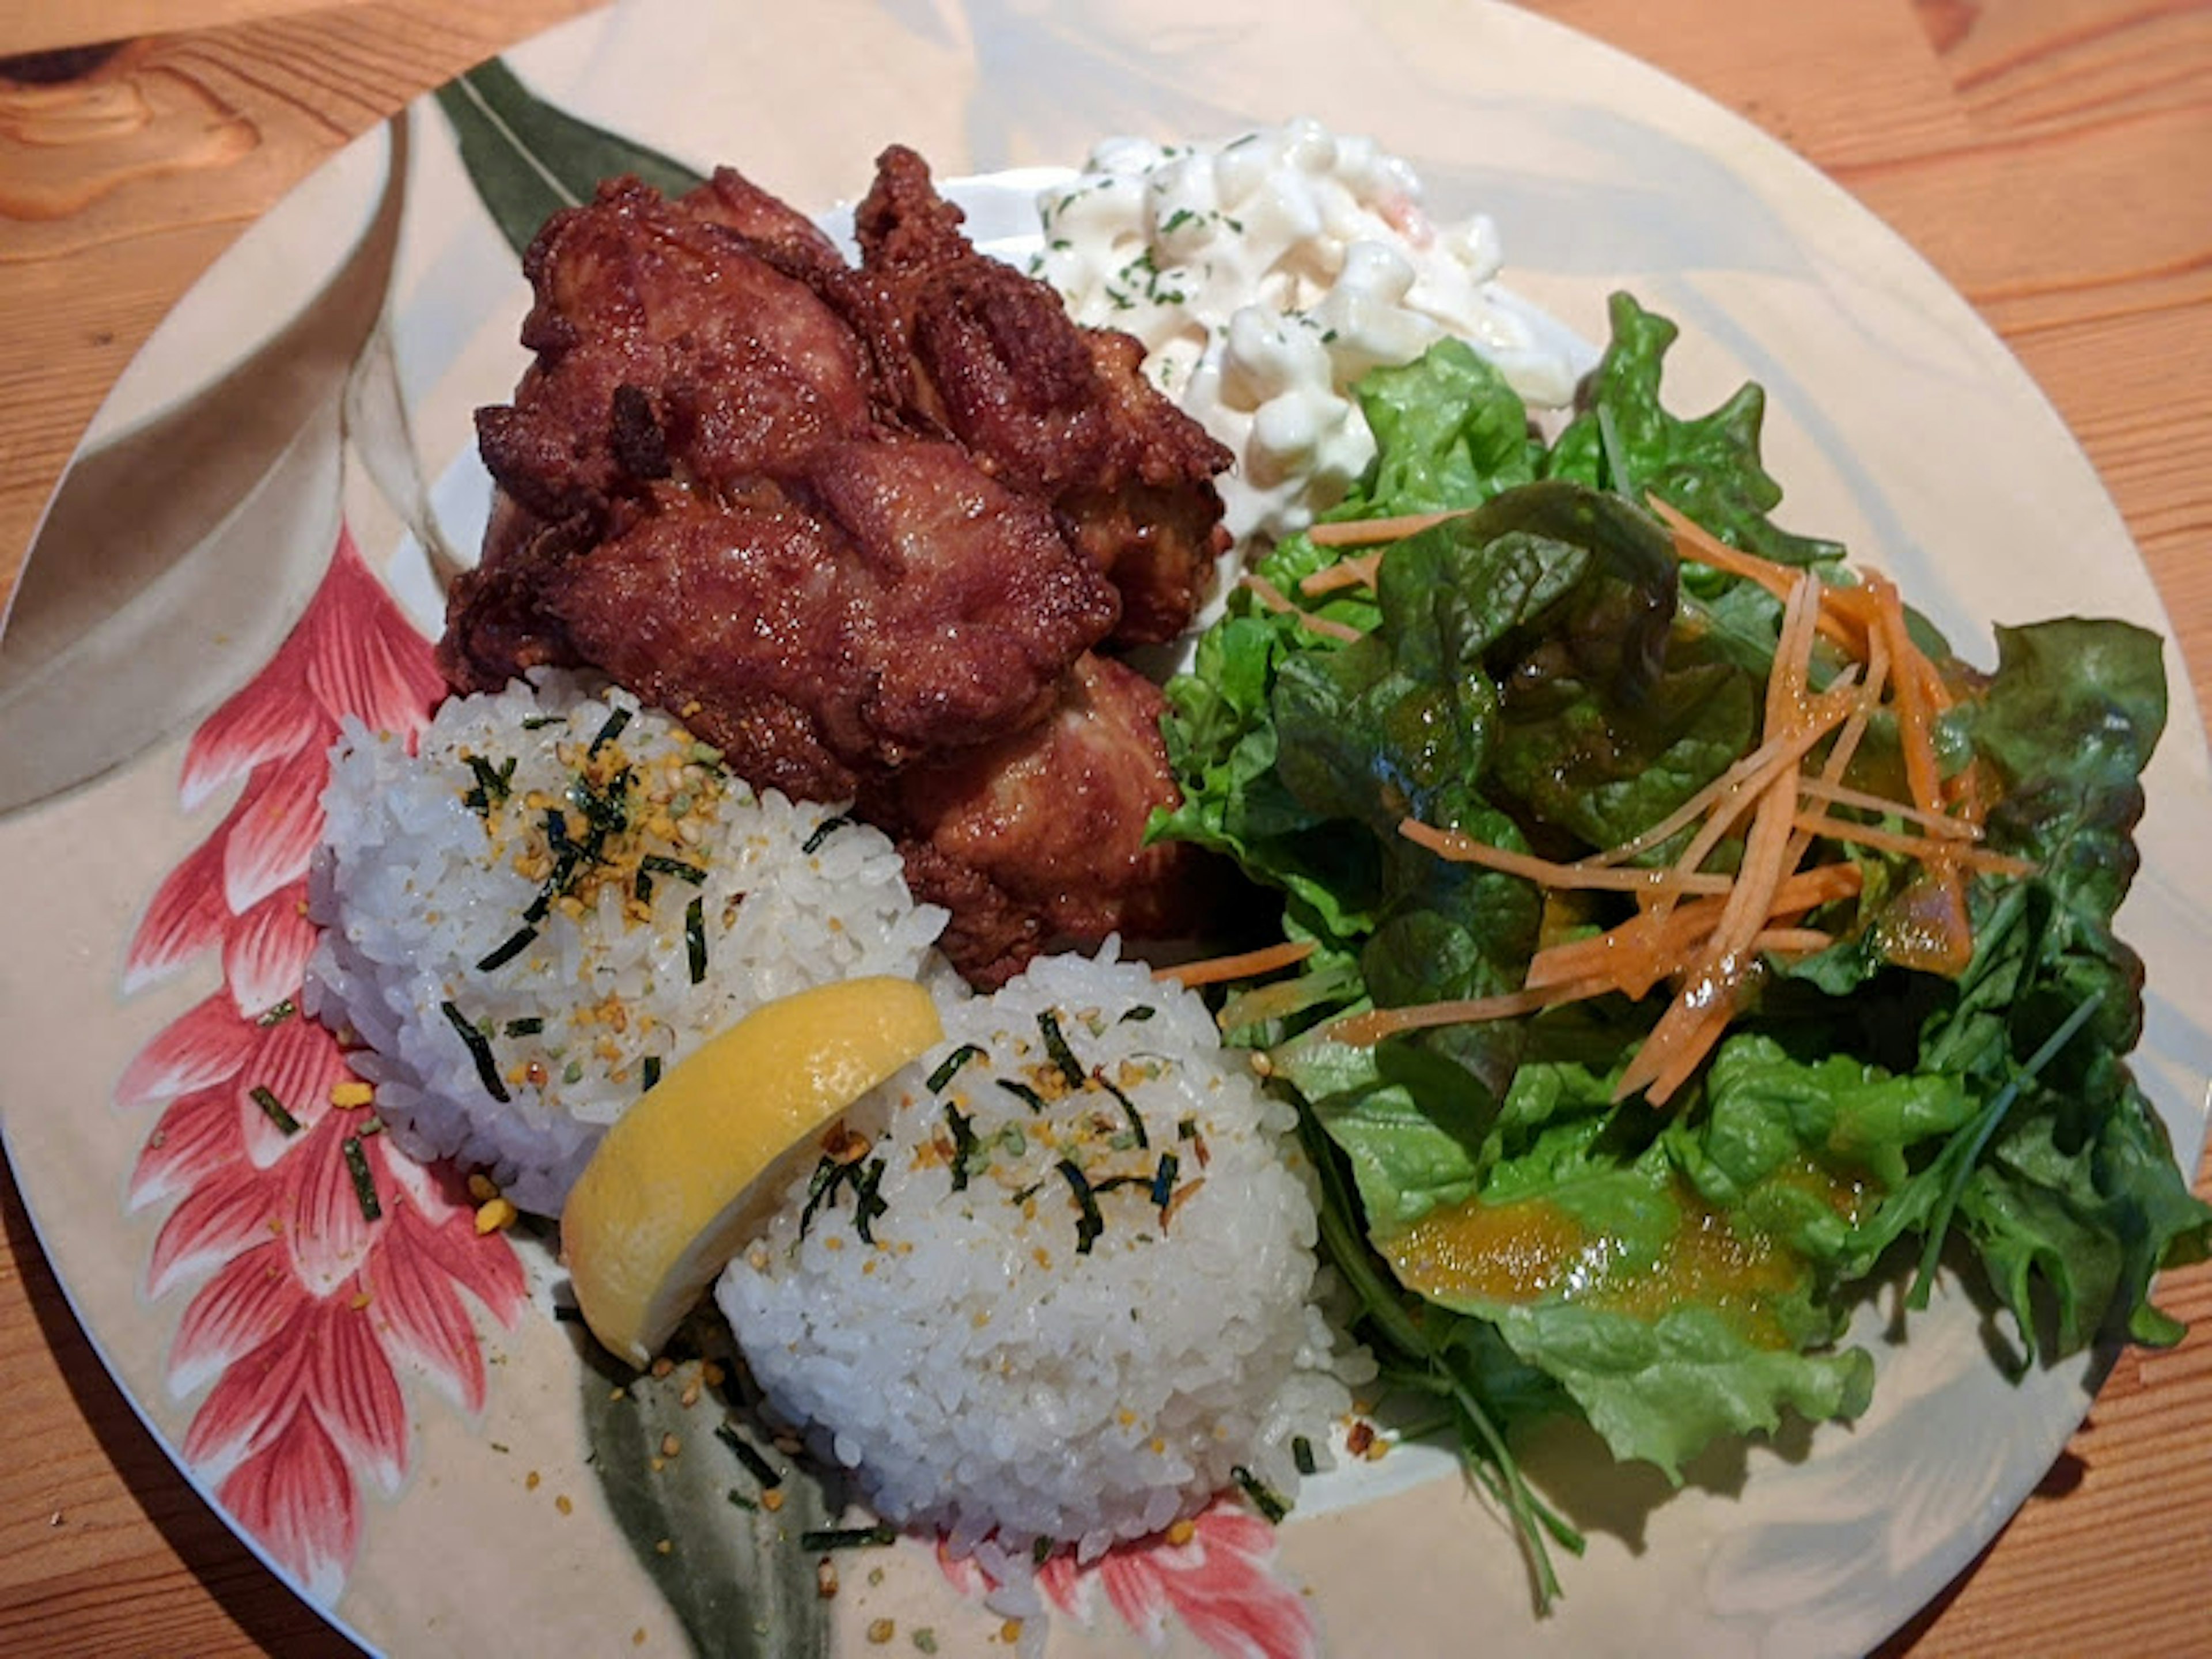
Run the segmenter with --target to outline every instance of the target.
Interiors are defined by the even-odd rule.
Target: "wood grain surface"
[[[2158,0],[1542,0],[1533,8],[1612,42],[1707,91],[1828,171],[1923,252],[2008,341],[2087,450],[2145,555],[2197,684],[2212,668],[2212,6]],[[585,7],[576,0],[0,0],[0,594],[10,588],[46,501],[99,401],[183,289],[284,191],[339,145],[451,74]],[[193,1494],[103,1371],[40,1254],[10,1176],[0,1173],[0,1654],[344,1656],[354,1650],[270,1575]],[[2126,1356],[2059,1466],[1982,1560],[1884,1651],[1897,1656],[2212,1652],[2212,1267],[2171,1274],[2162,1299],[2199,1330],[2175,1351]]]

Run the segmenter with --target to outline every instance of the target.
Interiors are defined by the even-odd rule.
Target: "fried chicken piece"
[[[1049,705],[1067,664],[1112,625],[1112,590],[1059,540],[1046,511],[979,473],[954,445],[916,439],[854,440],[819,451],[798,473],[715,504],[671,485],[587,556],[543,559],[524,580],[540,640],[559,641],[567,661],[588,664],[683,719],[750,782],[811,799],[849,799],[863,774],[956,753],[1033,724]],[[499,612],[479,602],[476,625]]]
[[[1144,828],[1154,806],[1173,806],[1180,799],[1159,730],[1165,700],[1152,683],[1114,659],[1085,653],[1066,677],[1048,720],[947,763],[914,768],[870,781],[860,796],[861,815],[895,834],[915,898],[946,906],[952,916],[939,945],[969,981],[985,989],[1004,983],[1040,951],[1072,945],[1091,949],[1115,932],[1141,938],[1190,931],[1204,904],[1205,855],[1186,842],[1144,846]]]
[[[1062,538],[1047,507],[996,482],[953,442],[915,437],[882,422],[863,345],[811,280],[788,275],[827,249],[732,173],[677,204],[632,180],[605,186],[594,204],[550,220],[525,262],[538,295],[524,331],[538,354],[509,406],[479,412],[480,445],[501,494],[479,568],[454,586],[439,660],[458,689],[489,690],[536,665],[592,665],[684,718],[750,781],[818,799],[850,796],[860,773],[955,751],[1021,728],[1042,716],[1066,665],[1112,628],[1119,606],[1110,583]]]
[[[554,215],[525,255],[524,270],[537,295],[520,337],[537,356],[510,404],[478,411],[479,449],[495,483],[528,512],[551,524],[580,518],[587,540],[617,503],[664,477],[711,489],[732,487],[830,441],[866,433],[872,426],[873,377],[860,341],[806,281],[775,268],[759,243],[629,179],[604,185],[592,204]]]
[[[1142,344],[1125,333],[1077,326],[1050,288],[974,249],[961,228],[963,213],[935,191],[927,164],[914,151],[896,145],[882,153],[872,187],[855,214],[863,271],[879,282],[894,316],[896,337],[884,343],[879,322],[855,319],[878,360],[910,359],[914,416],[942,425],[1014,489],[1050,501],[1069,539],[1108,574],[1121,594],[1122,615],[1114,639],[1123,645],[1170,641],[1188,628],[1229,542],[1213,477],[1231,464],[1231,453],[1141,376]]]

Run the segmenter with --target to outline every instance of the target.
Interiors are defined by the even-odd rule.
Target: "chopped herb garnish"
[[[250,1091],[250,1097],[264,1115],[286,1135],[296,1134],[303,1126],[287,1109],[271,1090],[264,1086],[255,1086]]]
[[[662,1074],[662,1059],[657,1055],[646,1055],[641,1060],[641,1073],[643,1090],[648,1091],[656,1086]]]
[[[1310,1439],[1304,1436],[1297,1436],[1292,1437],[1291,1449],[1294,1466],[1301,1477],[1311,1477],[1317,1473],[1317,1465]]]
[[[732,1506],[749,1512],[758,1513],[759,1506],[757,1501],[746,1497],[732,1487],[726,1492],[726,1501]]]
[[[851,824],[854,821],[848,815],[836,815],[823,818],[802,844],[801,850],[803,855],[811,855],[837,830]]]
[[[557,715],[542,714],[526,717],[520,722],[523,730],[536,731],[561,721],[564,717]]]
[[[1184,1117],[1178,1121],[1176,1127],[1177,1139],[1183,1140],[1195,1140],[1198,1133],[1196,1120],[1191,1117]]]
[[[974,1060],[983,1056],[985,1050],[979,1045],[971,1042],[963,1044],[946,1057],[929,1075],[926,1081],[926,1087],[933,1095],[940,1092],[963,1066]]]
[[[504,1027],[504,1035],[511,1038],[539,1034],[544,1030],[544,1020],[538,1017],[525,1017],[508,1021]]]
[[[658,854],[647,854],[640,861],[640,872],[669,876],[696,885],[703,884],[707,872],[702,866]]]
[[[690,982],[695,985],[703,982],[708,965],[708,945],[704,927],[703,899],[695,896],[687,906],[684,927]]]
[[[486,1036],[470,1022],[453,1001],[447,1000],[441,1003],[441,1012],[468,1048],[479,1078],[488,1093],[498,1103],[507,1103],[511,1098],[498,1070],[496,1060]]]
[[[631,720],[635,711],[626,707],[616,706],[591,743],[586,751],[588,756],[596,756],[605,745],[615,740]]]
[[[609,779],[604,788],[595,787],[587,778],[580,776],[569,786],[568,800],[583,814],[592,832],[580,849],[586,856],[597,860],[608,836],[619,834],[629,826],[628,795],[632,781],[632,769],[626,765]]]
[[[1085,1080],[1085,1073],[1067,1043],[1053,1010],[1044,1010],[1036,1018],[1047,1053],[1072,1088],[1081,1089]]]
[[[1088,1254],[1096,1240],[1103,1232],[1104,1224],[1091,1184],[1079,1167],[1071,1159],[1062,1158],[1054,1165],[1069,1186],[1080,1211],[1077,1229],[1078,1255]]]
[[[850,1167],[825,1156],[820,1158],[810,1179],[806,1198],[803,1206],[799,1231],[800,1238],[805,1237],[819,1207],[826,1201],[834,1207],[836,1189],[846,1176]]]
[[[1150,1142],[1145,1124],[1138,1109],[1126,1094],[1101,1073],[1094,1074],[1094,1080],[1114,1097],[1121,1107],[1127,1122],[1134,1147],[1149,1149]]]
[[[466,757],[466,763],[476,780],[475,785],[463,795],[464,803],[481,817],[488,817],[491,811],[509,797],[517,762],[515,757],[510,756],[501,767],[495,769],[482,757],[472,755]]]
[[[727,1446],[763,1488],[773,1488],[781,1485],[783,1476],[738,1433],[731,1424],[726,1421],[715,1428],[716,1437]]]
[[[811,1529],[802,1532],[799,1541],[801,1549],[811,1553],[858,1547],[888,1546],[896,1540],[896,1530],[888,1523],[879,1523],[872,1527]]]
[[[869,1160],[862,1173],[854,1178],[855,1204],[855,1231],[863,1243],[874,1243],[871,1230],[873,1220],[887,1212],[889,1204],[879,1196],[878,1189],[885,1168],[885,1160],[880,1157]]]
[[[295,1016],[299,1012],[295,1001],[289,997],[274,1005],[259,1015],[256,1021],[257,1026],[263,1028],[273,1027]]]
[[[562,1076],[564,1084],[573,1085],[581,1079],[584,1071],[584,1067],[581,1062],[577,1060],[569,1060],[564,1067]]]
[[[711,771],[720,770],[723,761],[723,751],[708,742],[694,739],[690,753],[690,758],[692,763]]]
[[[349,1136],[341,1142],[341,1152],[350,1174],[357,1200],[365,1220],[374,1222],[380,1218],[381,1210],[365,1152],[359,1137]]]
[[[1149,1020],[1154,1017],[1157,1011],[1152,1005],[1136,1005],[1126,1011],[1120,1018],[1120,1021],[1140,1023]]]
[[[1041,1535],[1033,1542],[1032,1550],[1033,1564],[1041,1567],[1050,1557],[1054,1549],[1054,1540],[1048,1537]]]
[[[1018,1123],[1010,1123],[1002,1127],[995,1139],[1011,1157],[1020,1158],[1027,1150],[1026,1136]]]
[[[488,972],[496,969],[520,955],[538,938],[538,931],[535,924],[526,924],[493,951],[477,962],[476,967],[478,971]]]
[[[1149,1196],[1154,1206],[1164,1211],[1171,1198],[1179,1169],[1179,1158],[1172,1151],[1162,1153],[1152,1181]]]
[[[1232,1478],[1255,1510],[1271,1523],[1280,1523],[1288,1513],[1289,1506],[1282,1498],[1257,1479],[1248,1468],[1241,1464],[1232,1467]]]
[[[977,1140],[972,1131],[970,1118],[949,1102],[944,1105],[946,1121],[954,1141],[954,1151],[951,1164],[951,1189],[956,1192],[964,1190],[971,1176],[970,1162],[978,1151]]]
[[[1036,1090],[1016,1079],[996,1079],[997,1086],[1023,1101],[1032,1113],[1041,1114],[1047,1110],[1048,1103]]]

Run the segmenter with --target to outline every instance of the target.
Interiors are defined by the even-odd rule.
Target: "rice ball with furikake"
[[[1153,1534],[1243,1480],[1288,1498],[1297,1482],[1292,1440],[1324,1438],[1351,1399],[1332,1369],[1329,1331],[1315,1307],[1316,1218],[1288,1108],[1258,1089],[1247,1066],[1227,1056],[1200,998],[1109,955],[1042,958],[994,994],[945,1003],[943,1045],[851,1109],[765,1231],[723,1273],[716,1297],[771,1410],[804,1429],[817,1454],[847,1468],[886,1520],[941,1530],[956,1553],[976,1553],[1000,1579],[1022,1577],[1040,1540],[1093,1558],[1115,1541]]]
[[[544,671],[499,693],[448,699],[414,744],[349,721],[333,751],[325,837],[311,871],[309,915],[324,930],[307,975],[308,1010],[358,1037],[353,1066],[377,1085],[377,1111],[410,1152],[484,1170],[521,1208],[554,1215],[604,1131],[669,1066],[761,1002],[829,981],[861,974],[916,975],[945,918],[942,910],[913,904],[896,851],[883,835],[827,807],[750,789],[675,720],[578,676]]]

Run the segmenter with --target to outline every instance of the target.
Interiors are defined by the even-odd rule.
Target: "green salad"
[[[1389,1384],[1432,1407],[1525,1533],[1541,1596],[1557,1591],[1546,1542],[1579,1543],[1522,1480],[1511,1447],[1528,1424],[1565,1413],[1672,1477],[1716,1438],[1862,1413],[1875,1380],[1870,1356],[1839,1342],[1852,1307],[1894,1270],[1923,1305],[1942,1253],[1981,1273],[2017,1322],[2023,1364],[2114,1340],[2171,1344],[2181,1331],[2147,1299],[2160,1267],[2203,1254],[2212,1227],[2125,1060],[2141,1033],[2142,969],[2112,926],[2135,869],[2140,779],[2167,711],[2160,640],[2124,622],[2069,619],[1998,631],[1994,668],[1971,667],[1877,575],[1847,568],[1842,547],[1777,527],[1780,489],[1761,465],[1757,386],[1695,420],[1668,414],[1658,394],[1674,325],[1616,295],[1611,344],[1568,428],[1547,445],[1498,374],[1455,342],[1359,387],[1380,454],[1349,500],[1264,557],[1169,690],[1168,743],[1185,798],[1152,831],[1217,849],[1282,896],[1283,967],[1231,988],[1223,1026],[1297,1103],[1325,1190],[1324,1241]]]

